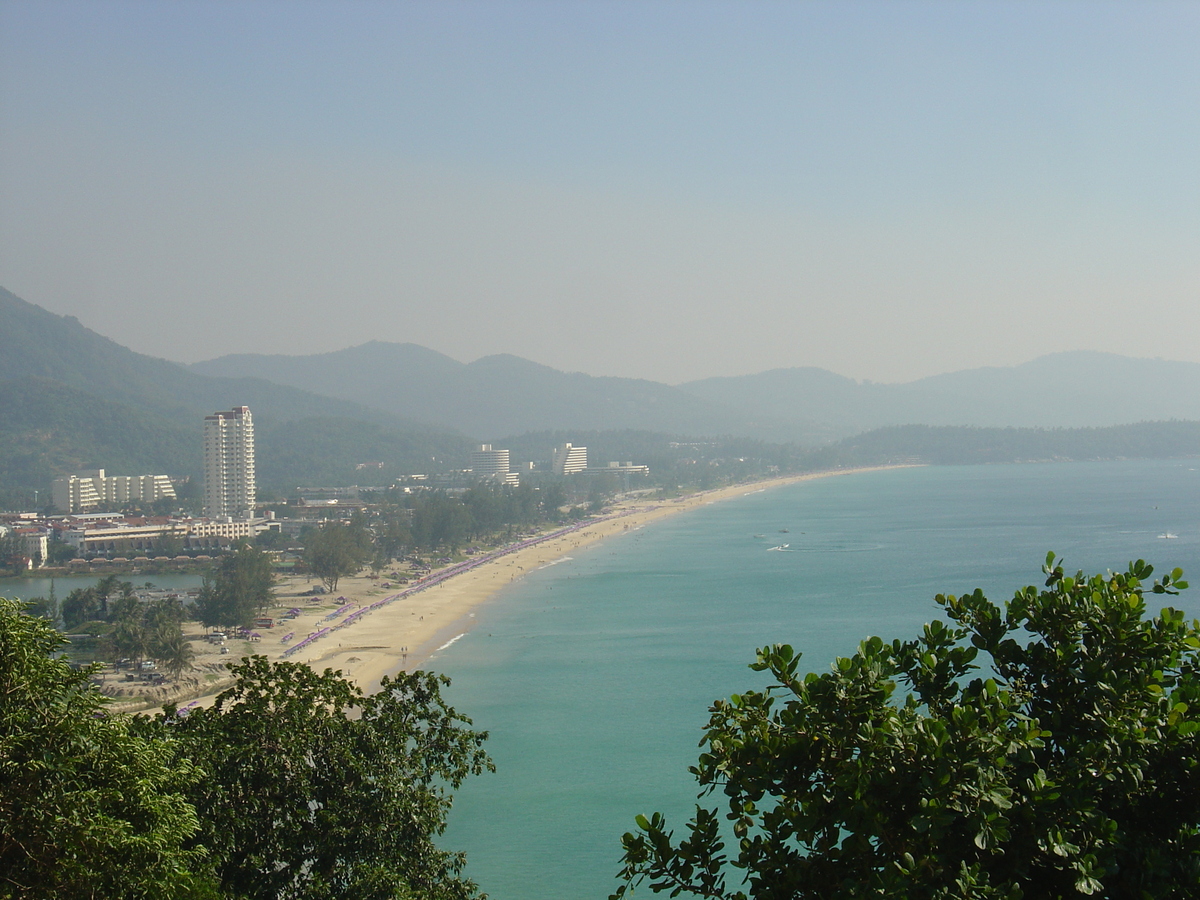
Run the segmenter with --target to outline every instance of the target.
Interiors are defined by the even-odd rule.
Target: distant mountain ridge
[[[1139,359],[1091,351],[1053,353],[1015,367],[989,367],[943,374],[901,384],[861,383],[817,369],[780,369],[749,376],[707,379],[684,384],[681,388],[703,398],[738,406],[768,418],[791,414],[839,428],[859,430],[909,424],[994,427],[1103,427],[1151,420],[1200,419],[1200,363]]]
[[[1088,351],[1055,353],[1018,366],[963,370],[896,385],[860,382],[814,367],[771,370],[753,375],[704,379],[672,387],[651,381],[567,373],[510,355],[489,356],[466,364],[418,345],[374,342],[330,353],[304,356],[232,355],[194,364],[191,370],[215,376],[260,378],[358,401],[405,417],[436,422],[481,437],[567,429],[638,429],[696,435],[735,434],[780,441],[822,442],[881,427],[910,424],[994,427],[1101,427],[1149,420],[1200,419],[1200,364],[1135,358]]]
[[[576,429],[639,429],[686,434],[746,432],[755,426],[754,420],[735,409],[664,384],[646,380],[567,373],[511,355],[492,355],[464,364],[417,344],[373,342],[330,353],[304,356],[236,355],[193,364],[191,370],[205,375],[261,378],[367,404],[400,416],[440,423],[484,439],[532,431]]]
[[[1187,454],[1192,430],[1141,428],[1149,420],[1200,420],[1200,364],[1084,352],[1053,354],[1016,367],[967,370],[895,385],[863,383],[817,368],[778,369],[749,376],[714,378],[673,386],[645,380],[567,373],[511,355],[490,356],[465,364],[419,345],[376,342],[316,356],[237,355],[187,366],[133,352],[70,318],[56,315],[0,289],[0,503],[26,503],[65,470],[103,466],[118,475],[149,469],[173,475],[198,475],[201,417],[243,403],[255,411],[261,487],[287,490],[302,483],[383,483],[406,471],[436,472],[466,466],[472,440],[507,440],[533,458],[548,454],[547,440],[593,434],[597,452],[626,460],[631,448],[665,462],[674,457],[657,446],[721,436],[722,455],[796,460],[797,443],[813,465],[835,465],[870,457],[992,461],[1091,455]],[[949,432],[945,428],[1098,428],[1127,425],[1127,431],[1091,435]],[[846,444],[838,439],[879,431]],[[357,463],[385,462],[359,471]]]
[[[194,424],[197,412],[224,409],[235,403],[251,406],[255,414],[277,422],[324,415],[373,421],[395,427],[421,429],[429,426],[395,417],[376,409],[306,391],[290,385],[245,377],[202,376],[174,362],[137,353],[83,326],[76,318],[55,315],[0,288],[0,332],[5,338],[0,355],[0,379],[35,377],[47,378],[115,402],[129,404],[181,424]]]

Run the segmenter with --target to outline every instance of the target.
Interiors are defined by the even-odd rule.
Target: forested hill
[[[533,431],[573,429],[640,429],[687,434],[753,433],[762,428],[779,430],[786,424],[787,439],[813,441],[825,436],[791,416],[767,422],[725,404],[704,399],[664,384],[640,379],[596,376],[561,371],[505,353],[486,357],[467,364],[415,344],[375,342],[329,353],[301,356],[233,355],[192,365],[191,370],[209,375],[254,376],[369,404],[398,415],[438,422],[485,439]]]
[[[174,477],[200,475],[202,416],[237,405],[250,405],[255,417],[260,488],[286,491],[301,483],[370,483],[415,470],[426,471],[465,466],[472,441],[464,435],[408,421],[382,411],[253,378],[212,378],[192,372],[175,363],[139,354],[87,329],[73,318],[56,316],[0,288],[0,333],[5,337],[0,353],[0,507],[29,506],[35,489],[45,497],[53,477],[80,469],[102,467],[112,474],[164,473]],[[384,463],[383,469],[356,470],[357,463]]]
[[[251,406],[257,420],[284,421],[324,416],[375,422],[393,428],[425,430],[428,426],[356,403],[252,377],[225,378],[201,375],[173,362],[137,353],[83,326],[76,318],[55,315],[0,288],[0,334],[6,336],[0,358],[0,379],[35,377],[50,379],[104,399],[130,405],[190,427],[196,422],[196,416],[237,405]],[[178,343],[186,342],[186,335],[179,335]],[[174,348],[164,345],[165,353]]]

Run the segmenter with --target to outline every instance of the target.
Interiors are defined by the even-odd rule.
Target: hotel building
[[[211,518],[229,517],[247,519],[253,516],[256,493],[254,436],[252,416],[248,407],[242,406],[208,416],[204,419],[204,514]]]
[[[552,462],[552,472],[557,475],[567,475],[582,472],[587,468],[587,448],[573,446],[570,442],[555,447]]]
[[[481,444],[479,448],[471,453],[471,467],[473,475],[478,479],[493,478],[505,480],[509,474],[510,466],[510,450],[494,450],[491,444]]]
[[[119,506],[132,502],[151,503],[162,498],[176,498],[176,493],[167,475],[117,476],[107,476],[104,469],[95,469],[57,478],[52,483],[52,503],[59,511],[70,514],[100,505]]]

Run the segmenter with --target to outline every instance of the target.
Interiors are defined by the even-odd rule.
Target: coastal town
[[[204,471],[201,514],[189,514],[180,496],[197,493],[189,481],[162,474],[111,475],[101,468],[56,477],[48,503],[39,509],[0,516],[1,561],[8,575],[98,579],[96,588],[77,589],[59,600],[51,580],[50,597],[34,598],[33,608],[53,621],[70,637],[69,653],[80,662],[100,664],[93,681],[124,710],[211,697],[228,683],[227,661],[253,654],[325,664],[333,661],[367,688],[385,674],[422,661],[493,591],[557,555],[681,505],[646,499],[648,467],[625,461],[590,467],[586,447],[565,443],[554,447],[540,472],[535,462],[515,471],[508,451],[484,443],[471,453],[469,468],[435,475],[411,474],[385,487],[297,487],[292,497],[270,503],[258,502],[253,413],[244,405],[204,417],[203,426]],[[234,613],[210,615],[209,585],[227,589],[223,567],[251,553],[269,568],[268,587],[246,602],[233,601]],[[123,597],[125,624],[154,608],[171,610],[185,644],[148,641],[132,646],[112,636],[123,627],[113,617]],[[180,575],[203,581],[192,588],[157,588],[155,577]],[[351,629],[360,640],[342,653],[348,642],[321,639]],[[350,538],[331,562],[320,555],[344,535]]]

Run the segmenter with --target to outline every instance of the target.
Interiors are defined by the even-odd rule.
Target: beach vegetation
[[[197,615],[202,624],[208,627],[244,627],[272,603],[274,578],[269,554],[246,541],[234,551],[221,556],[212,577],[204,578],[197,604]]]
[[[870,639],[824,674],[801,674],[800,655],[783,643],[761,649],[751,669],[770,675],[771,684],[714,703],[694,773],[705,797],[724,799],[700,804],[680,837],[659,813],[637,817],[638,831],[626,834],[618,899],[646,882],[652,891],[733,900],[777,898],[1188,898],[1200,895],[1200,630],[1171,607],[1148,617],[1146,597],[1174,594],[1187,586],[1179,569],[1151,582],[1153,567],[1139,560],[1120,573],[1069,575],[1053,553],[1044,563],[1045,584],[1021,589],[1001,607],[979,592],[936,597],[950,623],[933,621],[913,640]]]
[[[310,571],[320,579],[329,592],[336,591],[340,578],[357,573],[372,556],[372,544],[370,535],[359,518],[347,524],[328,524],[321,528],[308,531],[304,537],[304,560]]]

